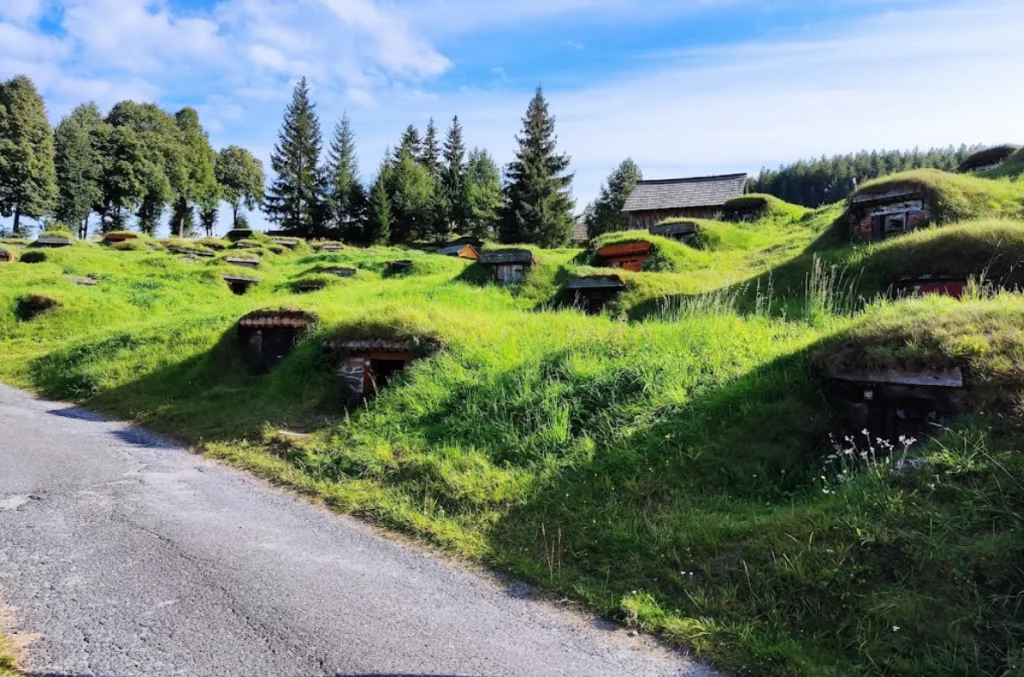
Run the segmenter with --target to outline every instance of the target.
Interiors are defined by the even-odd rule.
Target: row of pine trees
[[[567,244],[575,224],[568,156],[557,152],[554,119],[539,88],[528,107],[514,160],[505,168],[505,181],[488,151],[477,148],[467,152],[460,120],[454,116],[443,141],[432,118],[423,134],[411,124],[393,149],[387,152],[369,186],[360,183],[354,133],[346,116],[338,124],[324,154],[320,123],[305,78],[296,85],[270,162],[275,176],[264,199],[264,212],[280,229],[304,237],[340,236],[348,241],[366,244],[388,243],[443,242],[455,234],[551,247]]]

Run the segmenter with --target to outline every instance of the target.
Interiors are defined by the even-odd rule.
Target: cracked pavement
[[[522,594],[522,586],[469,570],[411,546],[390,540],[354,519],[338,516],[235,470],[214,463],[126,424],[111,422],[80,408],[44,401],[0,385],[0,590],[22,633],[38,636],[25,655],[28,674],[49,677],[217,676],[286,677],[333,675],[504,677],[588,676],[711,677],[711,671],[644,637]]]

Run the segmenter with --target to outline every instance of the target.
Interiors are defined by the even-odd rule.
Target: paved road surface
[[[0,588],[23,633],[39,634],[26,655],[29,674],[51,677],[89,676],[290,677],[380,675],[486,677],[598,676],[705,677],[709,672],[652,643],[518,594],[517,589],[452,565],[439,558],[383,538],[355,520],[343,518],[123,424],[108,422],[82,409],[38,400],[0,385]]]

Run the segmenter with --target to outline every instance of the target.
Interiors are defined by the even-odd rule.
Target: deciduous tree
[[[23,75],[0,84],[0,215],[13,218],[13,233],[20,233],[22,215],[38,220],[52,210],[57,194],[53,132],[48,121],[45,104],[31,80]]]
[[[221,189],[221,197],[232,207],[232,228],[238,228],[239,211],[242,206],[249,210],[256,209],[264,198],[265,177],[262,162],[247,150],[238,146],[229,146],[218,153],[215,163],[215,176]]]
[[[98,107],[93,103],[79,105],[70,115],[62,119],[55,132],[55,163],[58,191],[54,214],[56,220],[75,225],[79,238],[88,238],[88,217],[102,200],[101,180],[102,160],[97,147],[104,124]]]
[[[584,216],[589,238],[593,239],[605,233],[624,230],[627,226],[628,220],[622,212],[623,207],[639,180],[642,180],[642,172],[631,158],[627,158],[609,175],[606,182],[601,186],[599,195]]]
[[[194,109],[187,107],[175,114],[175,121],[180,134],[180,140],[183,147],[186,172],[183,183],[177,188],[171,227],[172,235],[186,235],[186,221],[194,210],[204,211],[215,208],[219,200],[220,188],[215,175],[216,154],[212,148],[207,135],[200,122],[198,114]]]

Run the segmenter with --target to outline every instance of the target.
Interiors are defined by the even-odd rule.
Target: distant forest
[[[958,147],[935,148],[924,151],[916,149],[909,151],[862,151],[856,154],[840,155],[808,161],[803,160],[774,170],[762,169],[759,175],[751,184],[751,191],[774,195],[788,202],[814,208],[839,201],[847,197],[859,184],[887,174],[921,168],[935,168],[947,171],[955,171],[965,158],[983,147],[962,145]]]

